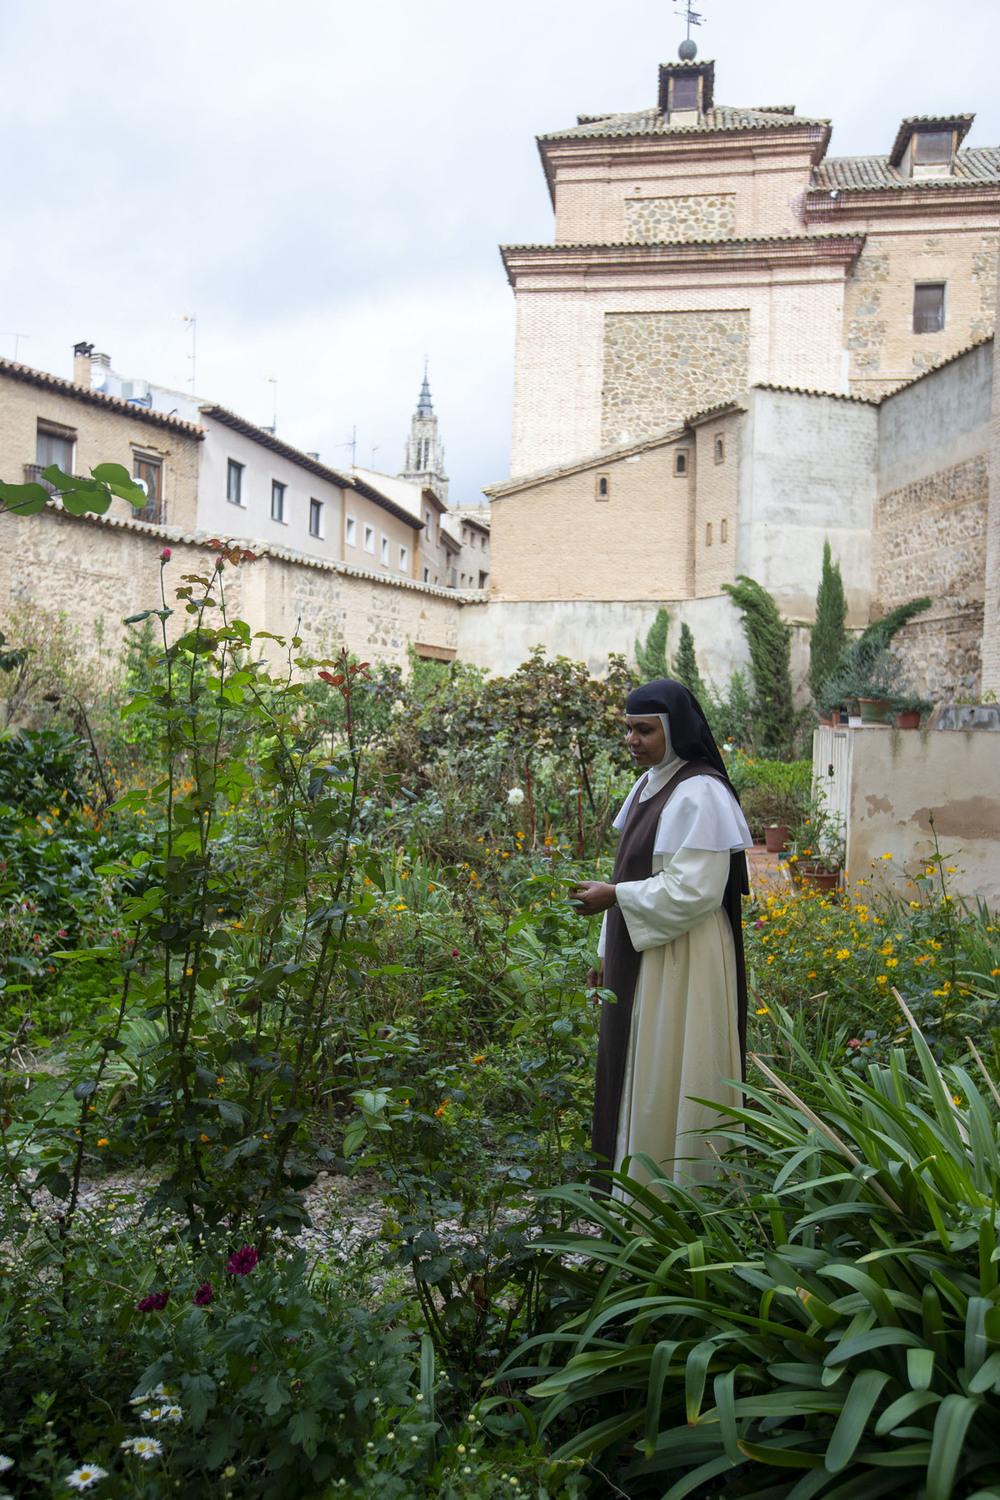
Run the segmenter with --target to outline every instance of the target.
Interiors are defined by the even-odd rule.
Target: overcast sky
[[[480,500],[479,487],[508,475],[514,305],[496,245],[552,241],[552,215],[533,137],[575,123],[576,113],[641,109],[655,102],[658,63],[673,59],[685,28],[671,4],[646,0],[511,0],[493,7],[443,0],[348,4],[343,0],[176,0],[156,6],[107,0],[0,0],[3,237],[0,241],[0,352],[25,363],[69,377],[74,341],[91,340],[121,374],[188,389],[191,340],[184,313],[197,316],[197,390],[256,423],[270,423],[276,390],[279,436],[338,465],[349,461],[351,429],[357,427],[357,463],[396,472],[427,355],[455,504]],[[701,0],[700,56],[716,60],[716,101],[737,105],[794,103],[801,113],[833,119],[832,155],[886,152],[904,115],[976,110],[968,146],[1000,143],[1000,3],[969,0],[959,8],[928,0]]]

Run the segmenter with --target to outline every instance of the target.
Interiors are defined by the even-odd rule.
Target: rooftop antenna
[[[184,314],[181,319],[190,325],[191,339],[191,351],[188,357],[190,364],[190,370],[189,383],[192,395],[196,392],[196,314]]]
[[[687,32],[685,40],[681,43],[678,49],[678,55],[682,61],[693,61],[697,55],[697,46],[691,35],[691,26],[699,26],[703,23],[704,17],[694,9],[693,0],[679,0],[675,7],[675,11],[686,22]]]
[[[278,381],[276,377],[267,377],[266,382],[272,384],[273,388],[273,414],[272,423],[269,429],[264,429],[270,431],[272,435],[276,435],[277,423],[277,387]]]
[[[351,452],[351,467],[355,467],[356,457],[357,435],[356,423],[352,428],[352,438],[343,443],[332,445],[337,448],[350,448]]]
[[[15,340],[14,347],[14,363],[18,362],[18,344],[21,339],[29,340],[31,335],[11,331],[0,333],[0,337],[11,337]]]

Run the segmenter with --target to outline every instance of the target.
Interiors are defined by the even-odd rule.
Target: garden
[[[539,649],[507,679],[412,659],[409,672],[363,662],[335,642],[321,660],[230,617],[226,581],[253,557],[221,543],[170,598],[163,583],[117,645],[82,652],[57,615],[21,614],[0,646],[0,1352],[0,1491],[19,1497],[441,1497],[772,1497],[776,1500],[1000,1495],[1000,1451],[993,1418],[1000,1386],[1000,953],[993,914],[965,900],[935,846],[891,899],[861,877],[841,897],[788,882],[762,884],[743,906],[752,1016],[745,1107],[731,1117],[717,1179],[697,1192],[674,1185],[649,1161],[650,1186],[613,1205],[592,1198],[586,1184],[598,1000],[585,989],[597,933],[566,901],[574,880],[611,874],[610,823],[632,779],[621,732],[622,698],[637,674],[618,657],[601,680]],[[756,835],[777,815],[808,819],[809,767],[761,731],[774,707],[755,669],[710,699],[714,727]]]

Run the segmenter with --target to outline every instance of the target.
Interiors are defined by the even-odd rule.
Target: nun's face
[[[658,717],[626,716],[626,744],[636,764],[642,767],[657,766],[666,754],[666,740],[663,725]]]

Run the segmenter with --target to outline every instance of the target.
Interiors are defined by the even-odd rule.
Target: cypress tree
[[[673,664],[673,676],[686,687],[696,697],[703,708],[707,697],[707,690],[698,672],[693,635],[688,624],[685,622],[681,624],[678,648]]]
[[[635,653],[641,679],[647,681],[668,677],[666,647],[669,625],[669,616],[667,610],[661,606],[647,634],[644,647],[637,639],[635,645]]]
[[[841,575],[839,562],[833,563],[829,541],[825,539],[824,546],[821,579],[817,590],[815,620],[810,637],[810,661],[808,677],[810,690],[814,699],[818,699],[825,684],[834,672],[846,642],[845,624],[847,612],[847,603]]]
[[[736,583],[723,583],[722,587],[742,613],[744,630],[748,640],[755,691],[754,720],[758,741],[764,749],[783,754],[791,752],[795,729],[795,716],[790,666],[791,629],[784,623],[772,596],[753,579],[739,574]]]

